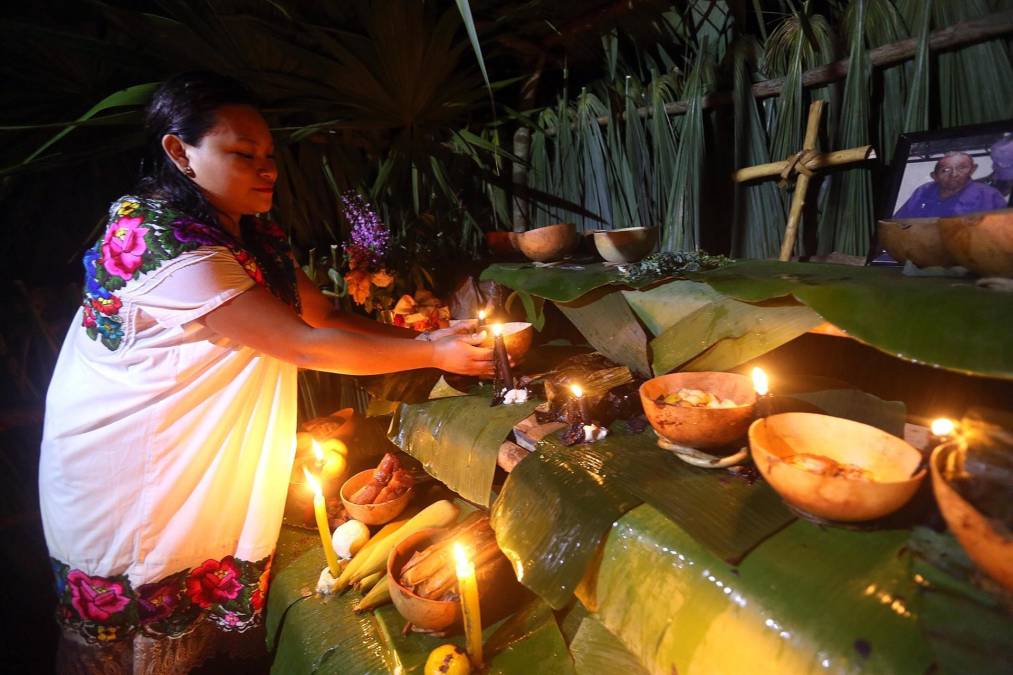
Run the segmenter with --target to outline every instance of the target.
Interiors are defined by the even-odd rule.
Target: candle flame
[[[769,390],[769,385],[766,373],[760,367],[754,367],[752,374],[753,385],[756,392],[759,396],[763,396],[767,394]]]
[[[319,483],[314,476],[310,473],[306,467],[303,467],[304,474],[308,485],[313,493],[317,496],[322,496],[321,488]]]
[[[324,454],[322,449],[316,440],[312,440],[311,443],[313,453],[317,461],[320,462],[324,460]]]
[[[474,573],[474,567],[472,563],[468,558],[465,548],[460,543],[456,542],[453,545],[453,553],[456,565],[456,573],[459,578],[468,576]]]
[[[502,335],[502,331],[503,327],[501,323],[496,323],[491,326],[494,336],[498,337]]]
[[[483,309],[479,311],[478,316],[478,317],[480,321],[485,319],[486,317],[486,311]]]
[[[583,391],[581,387],[576,384],[569,386],[574,397],[579,398],[583,396]]]
[[[931,431],[933,435],[942,437],[951,435],[955,430],[956,426],[954,422],[947,418],[939,418],[932,421],[931,426]]]

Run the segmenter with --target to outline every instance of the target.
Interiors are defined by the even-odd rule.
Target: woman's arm
[[[302,319],[311,326],[319,328],[335,328],[356,333],[412,339],[419,333],[410,329],[381,323],[361,316],[336,309],[331,301],[307,276],[298,264],[294,264],[302,308]]]
[[[475,346],[480,338],[451,337],[433,342],[418,341],[327,327],[312,327],[302,320],[286,305],[263,288],[254,287],[208,313],[200,320],[209,328],[245,346],[304,368],[354,375],[370,375],[428,367],[434,367],[450,372],[473,375],[489,375],[493,372],[492,350]]]

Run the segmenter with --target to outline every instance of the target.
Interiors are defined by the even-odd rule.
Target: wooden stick
[[[797,236],[798,227],[801,217],[810,180],[810,176],[806,174],[800,174],[797,180],[779,258],[782,262],[790,260]],[[812,102],[810,106],[806,132],[804,137],[803,150],[814,150],[817,139],[825,102],[818,100]]]
[[[876,158],[876,152],[870,144],[865,146],[819,154],[803,164],[805,168],[812,171]],[[733,173],[733,180],[737,182],[743,182],[780,175],[789,164],[790,160],[775,162],[743,168]]]
[[[999,37],[1013,32],[1013,10],[1004,10],[980,18],[958,23],[932,32],[929,37],[929,49],[935,52],[967,46]],[[871,49],[867,54],[872,67],[891,65],[913,58],[917,51],[917,38],[910,38]],[[804,88],[808,88],[825,85],[845,78],[850,68],[850,59],[846,58],[805,71],[802,82]],[[760,99],[779,95],[784,87],[785,78],[773,78],[756,83],[752,87],[753,97]],[[718,92],[703,97],[702,107],[706,109],[731,104],[734,98],[730,92]],[[690,102],[685,100],[665,104],[664,109],[668,115],[686,114]],[[653,111],[649,106],[636,110],[641,117],[649,117]],[[600,116],[597,121],[603,126],[609,124],[610,116]],[[555,132],[547,129],[547,136]]]

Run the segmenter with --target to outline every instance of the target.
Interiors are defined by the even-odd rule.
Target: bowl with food
[[[401,467],[400,462],[394,454],[387,452],[376,468],[362,471],[352,476],[342,485],[339,494],[346,511],[350,517],[368,525],[378,525],[387,523],[399,515],[406,507],[412,496],[413,480],[410,473]]]
[[[640,388],[640,396],[644,411],[651,425],[661,438],[673,444],[698,449],[712,450],[727,447],[745,436],[753,416],[757,397],[750,378],[741,374],[718,372],[682,372],[660,376],[644,382]]]
[[[391,552],[387,561],[387,582],[392,601],[399,613],[414,626],[425,631],[445,631],[459,628],[461,623],[460,603],[453,546],[461,543],[474,566],[479,595],[482,619],[488,625],[510,613],[527,594],[518,583],[508,560],[499,549],[487,515],[480,512],[474,512],[453,528],[426,528],[405,538]]]
[[[1002,477],[1001,473],[995,472],[988,476],[977,476],[966,468],[966,447],[960,439],[938,445],[934,450],[930,461],[933,491],[947,525],[969,557],[982,571],[1009,591],[1013,592],[1013,534],[1011,530],[1008,481],[988,480]]]
[[[921,453],[905,441],[875,427],[850,420],[816,413],[783,413],[756,420],[749,428],[749,442],[753,460],[762,475],[787,503],[806,513],[827,520],[849,522],[873,520],[894,512],[910,500],[926,475]]]
[[[510,357],[518,362],[530,349],[534,335],[533,324],[526,322],[506,322],[500,324],[502,328],[502,333],[507,351]],[[479,346],[491,349],[494,345],[494,335],[491,327],[493,322],[487,322],[480,330],[477,319],[464,319],[462,320],[451,320],[450,327],[466,326],[474,332],[485,331],[485,336]]]

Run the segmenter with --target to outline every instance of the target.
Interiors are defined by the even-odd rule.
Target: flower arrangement
[[[404,242],[395,243],[389,228],[381,221],[374,208],[358,193],[351,191],[342,195],[341,200],[344,213],[351,226],[349,239],[343,246],[345,271],[342,277],[338,271],[337,246],[332,246],[332,264],[335,268],[329,275],[334,280],[342,279],[344,290],[333,295],[347,295],[368,313],[378,312],[380,320],[422,331],[449,326],[449,310],[426,286],[434,283],[416,251],[408,251]]]
[[[351,225],[350,240],[343,245],[348,268],[344,276],[347,292],[356,304],[362,305],[368,313],[376,309],[386,309],[392,302],[392,288],[394,277],[385,266],[391,239],[389,228],[380,221],[376,212],[367,201],[356,192],[346,192],[341,198],[345,215]]]

